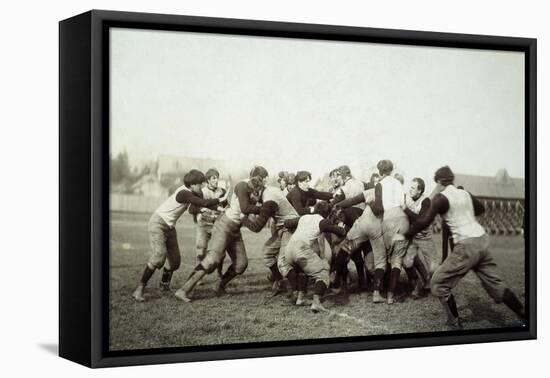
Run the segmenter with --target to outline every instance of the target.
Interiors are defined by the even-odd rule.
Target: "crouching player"
[[[345,229],[337,226],[330,222],[328,218],[330,211],[330,206],[327,202],[321,201],[314,206],[313,214],[305,215],[297,219],[289,220],[285,221],[285,226],[291,229],[297,227],[292,235],[278,262],[279,269],[282,275],[288,279],[293,291],[297,293],[297,299],[296,304],[302,304],[305,289],[304,285],[298,285],[298,281],[299,273],[303,273],[315,281],[314,288],[313,302],[311,306],[312,312],[327,311],[321,304],[321,299],[329,284],[329,266],[327,261],[320,258],[313,247],[321,233],[332,233],[341,237],[345,236]]]
[[[140,281],[137,287],[133,293],[133,298],[137,301],[142,302],[146,300],[143,295],[144,289],[156,269],[160,269],[164,266],[163,272],[160,283],[161,289],[168,291],[173,272],[179,268],[181,261],[181,257],[177,239],[177,235],[175,227],[176,222],[188,208],[192,204],[199,207],[204,207],[215,206],[226,200],[226,196],[215,199],[203,199],[200,195],[202,189],[202,185],[206,179],[203,173],[197,170],[191,170],[183,178],[184,185],[180,187],[154,212],[149,221],[148,227],[150,244],[152,253],[148,262],[144,270]]]
[[[176,297],[186,302],[190,302],[189,294],[202,277],[214,271],[220,263],[227,252],[232,262],[216,286],[216,294],[221,296],[225,291],[225,286],[234,278],[246,270],[248,263],[245,246],[241,234],[241,230],[243,214],[259,213],[260,208],[250,202],[251,196],[258,195],[264,186],[262,177],[253,176],[248,182],[244,181],[238,183],[235,187],[229,206],[221,216],[217,218],[213,226],[211,239],[208,246],[208,252],[201,262],[197,265],[183,286],[175,293]]]
[[[461,328],[456,302],[451,291],[470,270],[474,271],[480,280],[483,287],[496,303],[505,303],[523,321],[525,316],[523,305],[516,296],[502,281],[498,273],[496,264],[489,250],[489,239],[484,229],[475,218],[484,212],[483,204],[469,193],[454,186],[454,173],[446,166],[436,170],[434,179],[442,190],[434,196],[429,211],[417,220],[408,231],[404,233],[404,237],[409,239],[430,225],[438,213],[449,226],[455,245],[453,251],[435,272],[431,281],[431,288],[432,294],[438,297],[447,314],[447,324],[453,328]],[[394,239],[401,239],[403,235],[396,235]]]

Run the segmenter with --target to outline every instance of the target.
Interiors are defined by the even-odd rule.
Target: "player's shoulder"
[[[277,200],[279,200],[284,197],[283,192],[278,188],[271,186],[266,186],[264,190],[262,196],[263,201],[265,202],[270,200],[273,201],[277,202]]]
[[[240,181],[235,185],[234,190],[236,192],[240,191],[244,191],[248,190],[248,183],[245,181]]]

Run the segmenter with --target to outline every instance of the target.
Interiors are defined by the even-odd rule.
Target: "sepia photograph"
[[[525,202],[526,159],[526,61],[524,51],[476,49],[111,27],[109,31],[109,248],[108,351],[118,351],[393,335],[461,333],[476,330],[525,328],[526,285]]]

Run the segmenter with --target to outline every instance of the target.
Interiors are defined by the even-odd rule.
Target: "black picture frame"
[[[536,71],[536,39],[478,35],[458,34],[275,22],[92,10],[59,23],[59,143],[60,169],[59,282],[59,356],[90,367],[102,367],[304,354],[519,340],[535,339],[537,334],[536,301]],[[108,224],[109,194],[109,54],[108,31],[110,27],[181,31],[344,41],[514,51],[525,52],[525,177],[526,190],[525,207],[528,211],[525,221],[526,326],[521,328],[478,330],[454,332],[360,337],[332,339],[242,344],[112,352],[108,351],[109,228]]]

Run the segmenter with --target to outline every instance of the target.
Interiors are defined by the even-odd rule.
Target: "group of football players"
[[[357,275],[354,291],[372,291],[372,302],[392,304],[401,300],[397,289],[402,270],[406,273],[410,289],[406,292],[414,299],[431,293],[438,298],[444,308],[448,325],[460,329],[461,323],[452,290],[466,273],[472,270],[477,274],[483,287],[497,303],[504,303],[523,320],[525,316],[523,304],[501,280],[490,252],[488,237],[476,219],[484,210],[482,203],[467,191],[454,185],[454,175],[448,165],[438,169],[433,177],[437,187],[429,197],[425,193],[426,186],[423,179],[414,177],[409,188],[405,189],[403,176],[395,172],[391,160],[380,160],[377,165],[378,172],[366,183],[355,178],[348,166],[340,166],[329,173],[331,188],[324,192],[311,187],[312,174],[306,171],[278,173],[278,186],[267,185],[268,171],[259,165],[252,168],[249,178],[238,183],[229,192],[217,186],[220,174],[215,168],[203,173],[194,169],[185,174],[182,185],[152,214],[148,225],[151,253],[133,297],[136,301],[145,302],[144,290],[155,270],[162,269],[160,288],[169,292],[172,273],[179,268],[181,260],[175,224],[187,209],[196,222],[196,265],[182,287],[175,292],[176,298],[191,303],[193,290],[205,275],[216,271],[219,277],[215,286],[216,295],[223,295],[229,282],[246,270],[248,263],[247,254],[241,231],[242,226],[256,233],[268,227],[271,237],[263,244],[262,252],[271,288],[271,296],[286,292],[296,306],[305,304],[308,286],[313,290],[312,312],[327,311],[321,302],[329,289],[336,293],[348,292],[348,262],[353,261]],[[437,260],[430,226],[438,214],[450,232],[453,250],[443,261]],[[226,254],[230,260],[229,266],[223,271]],[[327,254],[325,245],[331,246]]]

